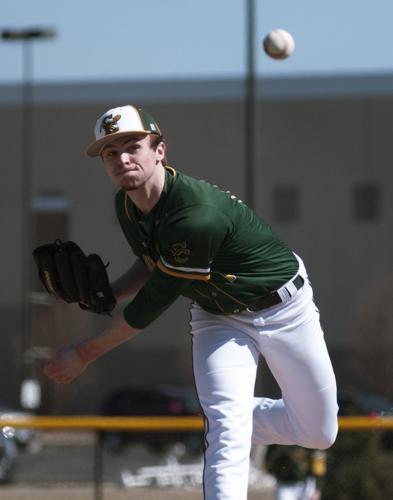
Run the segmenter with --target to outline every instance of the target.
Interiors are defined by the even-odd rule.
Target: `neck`
[[[146,215],[152,210],[159,200],[163,190],[165,182],[165,168],[161,165],[144,185],[133,191],[127,191],[127,194],[132,201],[141,212]]]

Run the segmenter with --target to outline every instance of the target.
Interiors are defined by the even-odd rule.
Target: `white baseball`
[[[295,48],[295,43],[293,38],[291,34],[285,30],[281,29],[275,29],[266,35],[263,41],[263,47],[265,51],[268,56],[274,59],[284,59],[290,56],[293,52]]]

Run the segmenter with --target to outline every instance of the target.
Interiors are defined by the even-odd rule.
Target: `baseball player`
[[[297,446],[270,445],[267,449],[264,465],[267,471],[276,479],[275,500],[320,500],[321,495],[320,490],[321,482],[326,470],[326,452],[319,450],[314,450]]]
[[[333,444],[337,431],[336,382],[319,321],[319,314],[305,267],[300,257],[294,254],[262,219],[234,195],[206,182],[186,175],[166,164],[166,145],[159,127],[152,117],[139,107],[126,105],[106,111],[96,122],[95,141],[87,147],[87,156],[100,157],[108,175],[118,189],[115,202],[120,225],[133,252],[138,258],[135,265],[111,285],[117,301],[128,301],[122,314],[114,318],[106,329],[74,346],[62,349],[44,371],[57,383],[70,383],[100,356],[132,338],[151,323],[181,295],[191,299],[191,327],[195,381],[206,424],[206,441],[204,479],[205,500],[246,500],[251,443],[299,445],[306,447],[324,449]],[[282,391],[282,399],[253,398],[258,359],[262,353]]]

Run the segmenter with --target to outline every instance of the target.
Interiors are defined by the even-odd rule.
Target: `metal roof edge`
[[[245,80],[238,77],[233,78],[211,79],[135,80],[131,81],[42,82],[33,85],[33,103],[40,105],[52,104],[65,105],[75,103],[91,104],[110,101],[154,102],[177,101],[195,102],[204,101],[239,101],[244,97],[245,87]],[[357,98],[365,96],[384,96],[393,95],[393,74],[360,74],[352,75],[285,76],[258,78],[256,82],[256,95],[258,99],[265,100],[320,99],[339,98]],[[21,103],[22,91],[22,84],[1,84],[0,89],[0,105],[14,105]]]

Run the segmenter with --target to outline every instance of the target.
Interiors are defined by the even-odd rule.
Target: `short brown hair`
[[[149,134],[150,140],[150,144],[151,148],[155,151],[160,143],[163,142],[165,142],[164,137],[162,134]],[[162,162],[162,164],[165,166],[167,164],[166,157],[165,157]]]

